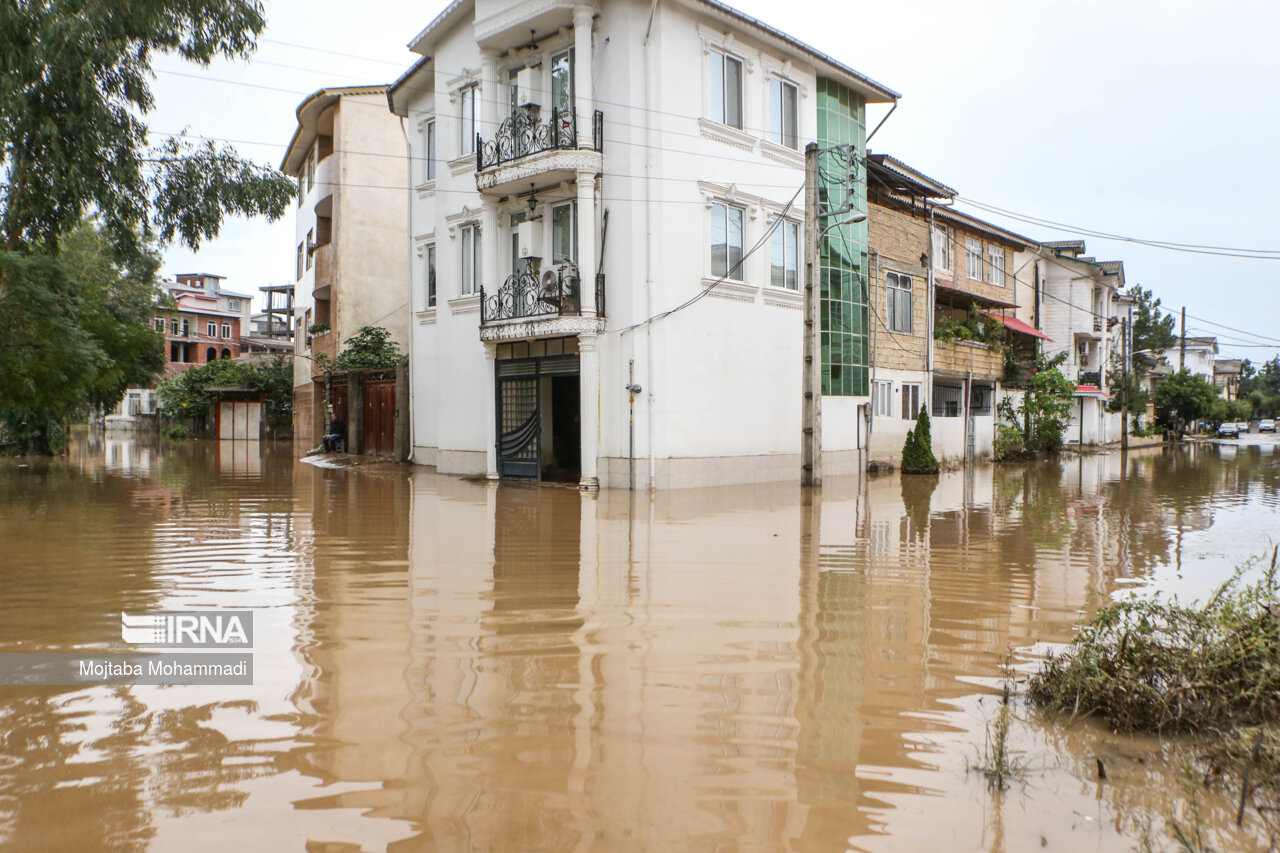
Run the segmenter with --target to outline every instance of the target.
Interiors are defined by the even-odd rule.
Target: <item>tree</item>
[[[1162,352],[1174,345],[1177,340],[1174,315],[1160,311],[1161,300],[1154,297],[1152,291],[1136,285],[1128,289],[1127,294],[1134,299],[1132,327],[1131,331],[1133,364],[1136,372],[1150,371],[1158,362]]]
[[[383,327],[363,326],[347,342],[343,350],[334,362],[334,367],[339,370],[364,369],[388,369],[393,367],[402,357],[397,345],[391,338],[390,332]]]
[[[1242,362],[1240,383],[1238,396],[1242,399],[1249,399],[1253,412],[1262,417],[1273,417],[1280,412],[1280,355],[1256,368],[1247,359]]]
[[[1000,413],[1023,433],[1025,451],[1057,452],[1063,447],[1063,435],[1069,421],[1071,405],[1075,394],[1075,385],[1058,370],[1068,355],[1064,352],[1050,358],[1038,353],[1032,374],[1026,381],[1026,389],[1022,399],[1016,408],[1005,399],[1000,403]]]
[[[278,171],[243,160],[229,147],[195,144],[180,135],[150,148],[145,115],[155,106],[150,86],[154,56],[173,53],[203,66],[216,57],[246,57],[265,25],[261,3],[251,0],[142,0],[125,3],[88,0],[0,1],[0,328],[6,332],[0,355],[0,379],[0,419],[11,432],[20,427],[31,450],[45,453],[57,445],[56,425],[81,407],[102,402],[145,373],[150,363],[142,351],[161,347],[147,328],[141,285],[154,277],[157,246],[176,240],[193,249],[218,234],[222,219],[229,214],[282,216],[294,192],[294,183]],[[73,236],[90,213],[97,223],[94,244],[77,246]]]
[[[172,417],[204,418],[208,413],[216,396],[207,389],[219,386],[242,386],[263,393],[264,410],[269,416],[277,419],[288,416],[292,410],[292,364],[286,356],[278,356],[262,362],[248,362],[220,359],[187,370],[162,382],[158,388],[163,414]]]
[[[927,408],[921,407],[915,428],[908,431],[903,448],[901,470],[903,474],[938,474],[940,467],[931,447],[931,425]]]
[[[1185,433],[1186,425],[1195,421],[1207,418],[1210,408],[1219,393],[1218,387],[1201,375],[1192,373],[1185,368],[1160,381],[1156,388],[1154,398],[1158,419],[1174,429],[1179,438]]]

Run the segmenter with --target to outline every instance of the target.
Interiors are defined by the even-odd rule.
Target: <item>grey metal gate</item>
[[[498,459],[499,476],[538,479],[540,472],[540,424],[538,384],[535,361],[522,361],[499,364],[497,377]]]

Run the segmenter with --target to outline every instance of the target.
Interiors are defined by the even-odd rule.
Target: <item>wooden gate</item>
[[[262,402],[250,401],[219,400],[217,412],[217,433],[220,440],[245,440],[256,441],[260,439]]]
[[[396,399],[396,385],[394,377],[389,379],[367,379],[362,382],[363,453],[383,455],[394,455]]]

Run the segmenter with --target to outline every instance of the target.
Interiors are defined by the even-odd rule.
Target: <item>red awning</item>
[[[998,320],[1003,323],[1006,327],[1014,331],[1026,334],[1052,342],[1054,340],[1046,334],[1027,323],[1016,318],[999,316],[990,312],[982,311],[983,314]]]

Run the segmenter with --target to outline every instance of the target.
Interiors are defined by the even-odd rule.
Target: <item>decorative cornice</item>
[[[712,139],[750,153],[755,153],[756,139],[751,135],[739,130],[701,116],[699,123],[700,134],[704,137]]]
[[[584,5],[578,0],[527,0],[474,24],[475,40],[482,44],[513,28],[519,27],[536,17],[557,11],[563,11],[568,19],[572,17],[576,6]]]
[[[460,156],[448,162],[448,167],[451,173],[454,177],[474,171],[475,166],[476,156],[474,152]]]
[[[713,278],[703,278],[703,284],[707,296],[741,302],[754,303],[760,290],[758,286],[741,282],[723,281]]]
[[[763,138],[760,142],[760,153],[767,159],[800,169],[804,169],[804,157],[803,153]]]
[[[483,325],[480,330],[480,340],[485,341],[505,341],[567,336],[587,333],[598,334],[604,331],[606,320],[602,317],[578,316],[562,316],[531,320],[522,320],[518,322],[506,322]]]
[[[795,310],[803,310],[804,304],[804,296],[802,292],[777,288],[772,286],[763,288],[763,300],[766,305]]]
[[[419,198],[423,199],[434,196],[436,189],[436,182],[434,179],[420,184],[415,187]]]
[[[588,173],[597,174],[602,170],[602,154],[588,149],[552,149],[476,173],[476,190],[483,192],[514,183],[523,183],[542,175],[552,172]]]
[[[480,293],[467,294],[448,300],[448,304],[453,315],[458,315],[475,313],[479,313],[480,309]]]
[[[437,308],[432,307],[416,313],[419,326],[435,325],[437,321]]]

